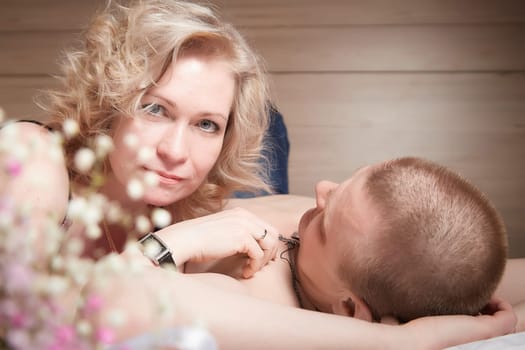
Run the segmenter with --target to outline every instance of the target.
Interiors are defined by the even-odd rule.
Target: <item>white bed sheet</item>
[[[521,332],[519,333],[509,334],[509,335],[497,337],[481,341],[474,342],[453,347],[446,349],[451,350],[525,350],[525,332]]]

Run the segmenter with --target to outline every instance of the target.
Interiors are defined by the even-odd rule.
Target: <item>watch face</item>
[[[163,243],[161,239],[153,234],[154,233],[150,233],[138,241],[144,246],[143,254],[151,260],[157,265],[164,267],[170,267],[175,268],[176,264],[172,256],[170,251],[167,246]]]
[[[153,235],[149,234],[148,235],[141,239],[140,241],[144,246],[144,255],[145,255],[152,260],[153,260],[158,263],[158,259],[161,254],[167,249],[161,245],[159,241],[158,241]]]

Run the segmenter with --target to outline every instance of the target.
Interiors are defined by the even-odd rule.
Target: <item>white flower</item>
[[[118,254],[112,254],[114,253],[106,255],[103,259],[99,261],[104,271],[104,273],[120,273],[124,272],[127,268],[127,267],[123,260]]]
[[[155,227],[162,228],[167,226],[171,224],[172,219],[171,215],[167,210],[160,208],[155,208],[152,212],[152,221]]]
[[[87,200],[83,197],[78,197],[70,200],[68,205],[67,216],[72,219],[75,220],[75,219],[79,219],[87,206]]]
[[[96,203],[88,203],[88,204],[83,212],[82,211],[81,217],[82,221],[86,224],[91,225],[98,225],[98,223],[102,220],[103,214],[102,210],[104,209],[99,205],[96,205]]]
[[[80,148],[76,153],[74,159],[74,163],[76,168],[82,173],[87,173],[92,167],[96,159],[94,152],[91,149],[87,148]]]
[[[84,248],[84,245],[83,240],[77,237],[72,237],[67,241],[66,246],[66,253],[71,256],[80,256]]]
[[[29,149],[29,144],[25,144],[15,143],[15,147],[11,147],[10,152],[10,153],[13,158],[13,160],[15,160],[19,161],[23,163],[28,158],[31,153]]]
[[[52,138],[51,144],[47,150],[50,160],[54,161],[55,162],[63,161],[64,158],[62,144],[63,140],[61,135],[55,132],[51,134],[51,140]]]
[[[54,256],[51,261],[51,268],[56,271],[61,270],[65,267],[63,266],[65,266],[63,257],[59,255],[55,256]]]
[[[115,223],[122,219],[123,213],[121,208],[118,202],[110,202],[107,207],[106,211],[106,215],[107,221],[111,223]]]
[[[101,237],[102,231],[98,225],[99,224],[91,224],[86,227],[86,236],[91,239],[95,240]]]
[[[76,323],[76,327],[77,331],[80,335],[87,336],[89,336],[92,332],[92,327],[90,323],[86,320],[85,319],[81,319]]]
[[[72,119],[65,119],[63,123],[63,130],[66,137],[69,138],[73,137],[77,134],[79,130],[79,127],[78,122]]]
[[[132,179],[128,182],[127,187],[127,193],[130,198],[134,200],[138,200],[143,197],[144,192],[144,188],[142,184],[139,180],[135,179]]]
[[[98,158],[104,158],[113,148],[113,142],[111,138],[107,135],[98,135],[95,140],[95,144],[96,154]]]
[[[61,276],[49,276],[47,279],[45,289],[47,293],[53,296],[57,296],[62,294],[68,289],[70,285],[68,280],[65,277]]]
[[[150,221],[147,217],[143,215],[140,215],[136,217],[135,222],[135,226],[138,232],[143,233],[149,232],[151,229],[151,225]]]
[[[144,183],[149,187],[153,187],[159,184],[159,176],[154,172],[150,171],[146,171],[144,175]]]
[[[138,143],[138,137],[134,134],[127,134],[124,138],[124,144],[131,149],[135,149],[137,147]]]
[[[66,268],[71,278],[77,285],[82,286],[88,281],[89,275],[91,271],[91,265],[89,261],[72,258],[74,259],[69,259],[66,265]]]
[[[144,163],[151,159],[155,153],[152,147],[143,147],[139,150],[138,155],[138,160],[140,163]]]
[[[108,315],[108,320],[110,325],[116,328],[123,326],[126,322],[126,318],[124,313],[121,310],[117,309],[111,309]]]
[[[44,248],[44,252],[49,255],[53,254],[57,252],[59,248],[62,237],[63,239],[64,232],[61,227],[58,226],[53,222],[50,221],[46,223],[44,230],[46,237]],[[38,239],[34,236],[34,240]]]
[[[166,291],[158,290],[156,294],[157,305],[158,309],[159,316],[162,318],[168,318],[174,314],[174,306],[172,302],[172,299]]]
[[[11,122],[3,126],[3,132],[5,137],[8,138],[9,138],[10,141],[13,141],[18,139],[19,126],[18,124],[14,122]]]
[[[182,349],[206,349],[211,350],[218,349],[216,342],[212,335],[206,329],[201,326],[196,325],[189,327],[181,327],[179,337],[176,342],[176,347]]]

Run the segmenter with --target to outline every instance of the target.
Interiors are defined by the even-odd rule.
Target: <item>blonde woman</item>
[[[209,8],[186,2],[155,0],[131,2],[128,6],[112,3],[95,16],[84,34],[81,46],[65,55],[58,87],[49,93],[44,105],[50,117],[46,125],[48,129],[62,133],[64,140],[64,157],[56,162],[49,150],[57,138],[44,127],[25,122],[14,125],[20,136],[16,141],[20,147],[36,142],[40,143],[25,162],[21,174],[6,178],[2,185],[2,192],[19,203],[32,203],[32,220],[37,227],[40,220],[51,217],[66,224],[67,235],[82,238],[85,256],[98,258],[112,251],[121,252],[135,225],[129,218],[151,218],[153,209],[162,207],[166,216],[177,222],[220,211],[224,200],[237,190],[268,190],[259,161],[262,138],[268,122],[267,85],[259,60],[236,30],[220,21]],[[237,222],[237,231],[228,230],[225,234],[238,236],[238,244],[217,254],[245,252],[254,258],[250,274],[275,255],[276,232],[271,226],[246,213],[225,217],[224,213],[213,225],[215,235],[222,234],[220,221]],[[105,195],[108,203],[116,204],[128,215],[127,223],[103,216],[95,228],[66,215],[68,199],[82,196],[87,190]],[[158,235],[178,236],[176,241],[166,243],[188,245],[199,231],[201,239],[207,228],[198,223],[183,229],[173,226]],[[89,156],[88,148],[100,153],[101,144],[108,143],[108,137],[112,146],[107,158],[86,170],[80,160]],[[37,174],[43,186],[33,186],[32,178]],[[191,255],[202,254],[198,246],[192,245]],[[4,154],[3,161],[8,163],[10,156]],[[256,241],[266,233],[264,241]],[[98,239],[86,239],[91,235]]]

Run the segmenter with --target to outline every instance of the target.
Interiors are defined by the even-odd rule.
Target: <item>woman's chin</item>
[[[169,206],[187,197],[186,195],[173,195],[169,196],[154,194],[149,194],[151,195],[146,195],[142,198],[143,202],[150,206],[159,207],[164,207]]]

